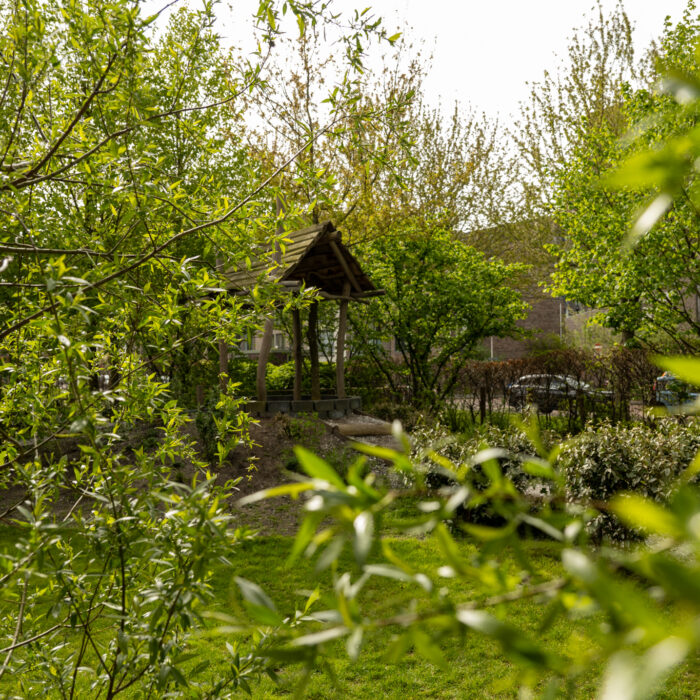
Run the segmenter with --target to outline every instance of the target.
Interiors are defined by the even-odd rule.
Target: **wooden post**
[[[256,379],[256,392],[258,401],[266,401],[267,396],[266,387],[266,370],[273,339],[274,322],[272,318],[267,318],[265,322],[263,335],[258,360]],[[278,195],[276,201],[278,217],[283,212],[284,208],[283,203]],[[276,242],[274,256],[277,263],[281,263],[281,251],[279,246]],[[277,234],[281,236],[283,232],[283,225],[280,218],[277,228]]]
[[[311,396],[312,400],[320,400],[321,396],[320,387],[319,360],[318,337],[318,301],[313,301],[309,309],[307,336],[309,348],[311,384]]]
[[[345,355],[345,340],[347,325],[348,302],[347,298],[340,300],[339,307],[336,360],[336,383],[337,397],[340,399],[345,398],[344,365]],[[343,296],[348,297],[350,293],[350,282],[345,282],[343,290]]]
[[[295,308],[292,312],[293,322],[293,354],[295,370],[293,392],[293,399],[296,401],[301,400],[302,386],[303,361],[302,352],[302,339],[301,316],[299,309]]]
[[[227,389],[229,377],[228,376],[228,365],[229,355],[228,346],[225,340],[221,339],[218,341],[219,363],[219,388],[222,393],[225,393]],[[221,272],[223,269],[223,262],[222,258],[217,257],[216,262],[218,271]]]

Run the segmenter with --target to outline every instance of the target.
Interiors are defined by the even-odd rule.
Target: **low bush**
[[[345,444],[327,447],[329,442],[322,440],[327,433],[326,425],[318,418],[317,414],[301,414],[297,417],[293,417],[280,413],[275,419],[283,435],[293,442],[294,446],[298,445],[318,454],[330,464],[338,474],[344,477],[347,473],[350,465],[357,457],[357,452]],[[292,447],[282,449],[281,459],[284,469],[295,472],[303,473],[298,459]]]
[[[563,476],[565,497],[568,502],[589,503],[597,508],[621,492],[633,492],[661,503],[669,502],[675,480],[688,466],[700,448],[700,422],[679,423],[674,420],[662,420],[654,424],[613,425],[609,423],[587,426],[583,432],[563,442],[554,465]],[[503,428],[486,423],[472,428],[467,432],[456,435],[439,423],[431,426],[423,425],[413,431],[413,455],[423,472],[427,488],[437,490],[448,487],[456,481],[429,456],[431,451],[447,459],[458,467],[470,463],[474,455],[487,447],[502,448],[507,454],[498,459],[501,471],[531,504],[534,510],[540,507],[550,493],[550,484],[533,477],[522,469],[522,458],[536,454],[535,446],[523,430],[514,425]],[[623,526],[612,514],[602,511],[588,522],[589,535],[598,542],[607,539],[625,542],[640,538],[639,534]],[[459,517],[469,522],[495,524],[500,519],[490,510],[470,507],[468,502],[458,513]],[[479,466],[472,468],[470,481],[476,493],[485,489],[490,481]],[[539,437],[548,451],[561,439],[556,433],[544,431]]]
[[[236,391],[238,395],[254,396],[256,392],[257,361],[241,357],[235,357],[229,364],[229,374],[232,382],[236,382],[238,387]],[[277,365],[269,362],[266,369],[266,386],[268,391],[293,391],[295,371],[294,362],[290,361]],[[320,383],[323,390],[335,390],[336,375],[334,363],[321,363],[319,367]],[[306,358],[303,365],[302,388],[307,393],[310,389],[310,365]]]
[[[665,503],[672,494],[674,480],[686,469],[700,448],[700,425],[695,422],[681,424],[673,420],[662,420],[653,425],[636,424],[628,426],[606,424],[591,426],[565,443],[557,459],[556,467],[565,474],[567,499],[580,503],[587,502],[597,505],[607,502],[618,492],[632,492]],[[598,540],[609,538],[621,541],[635,539],[637,535],[625,527],[610,514],[603,511],[587,524],[591,535]]]
[[[474,431],[455,435],[444,425],[438,423],[430,426],[423,423],[412,434],[413,451],[412,456],[424,476],[426,488],[437,491],[454,486],[457,480],[444,465],[440,465],[431,455],[436,454],[448,460],[458,469],[471,464],[474,456],[482,450],[493,447],[504,449],[505,454],[497,459],[501,472],[530,503],[533,511],[539,510],[550,490],[550,484],[528,474],[522,469],[523,459],[537,455],[536,447],[524,431],[513,425],[503,428],[486,423],[478,426]],[[473,490],[472,497],[456,510],[457,519],[464,522],[500,526],[508,520],[507,516],[491,505],[481,504],[480,494],[488,488],[491,480],[482,465],[472,465],[467,479]],[[555,436],[547,436],[550,440]]]
[[[458,434],[465,438],[478,438],[483,437],[484,431],[491,427],[505,431],[510,430],[512,425],[511,415],[507,413],[495,413],[488,414],[483,422],[477,413],[449,404],[442,409],[439,416],[440,422],[452,433]]]

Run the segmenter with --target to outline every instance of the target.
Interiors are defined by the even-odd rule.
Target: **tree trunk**
[[[345,398],[344,362],[345,360],[345,339],[347,327],[348,299],[344,299],[340,301],[339,312],[337,340],[336,363],[336,385],[337,395],[339,399]],[[350,293],[350,282],[345,282],[343,290],[343,296],[348,297]]]
[[[256,381],[256,391],[258,401],[266,401],[267,394],[266,389],[266,370],[273,338],[273,334],[274,324],[272,319],[268,318],[265,322],[264,331],[259,354],[258,361]]]
[[[263,336],[258,361],[256,381],[256,391],[258,401],[266,401],[267,396],[266,385],[266,370],[273,339],[274,322],[272,317],[265,320]],[[278,242],[275,243],[274,257],[276,262],[280,264],[281,258],[281,251]],[[279,217],[284,211],[284,206],[280,197],[276,197],[277,213]],[[281,236],[283,232],[283,226],[280,218],[277,228],[277,234]]]
[[[312,400],[317,400],[321,399],[320,384],[318,338],[318,301],[315,301],[310,305],[308,323],[307,336],[309,348],[310,364],[311,386],[311,396]]]

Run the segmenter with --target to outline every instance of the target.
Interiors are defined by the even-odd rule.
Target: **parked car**
[[[518,380],[507,387],[506,398],[509,404],[517,408],[529,404],[535,406],[541,413],[550,413],[559,406],[561,402],[583,397],[596,401],[609,401],[612,397],[612,392],[593,388],[587,383],[570,376],[546,374],[521,376]]]
[[[687,404],[691,404],[700,398],[700,394],[696,388],[679,379],[670,372],[664,372],[664,374],[656,378],[654,385],[654,394],[657,405],[663,405],[668,408],[675,408]]]

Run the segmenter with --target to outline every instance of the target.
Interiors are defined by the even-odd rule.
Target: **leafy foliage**
[[[355,656],[366,639],[387,627],[396,633],[387,657],[396,661],[411,649],[431,664],[443,666],[442,642],[449,637],[464,638],[464,634],[479,634],[498,642],[515,667],[511,682],[530,689],[544,676],[552,693],[564,692],[592,667],[607,665],[600,696],[615,697],[624,678],[626,698],[641,698],[657,687],[669,671],[693,653],[699,642],[694,621],[698,614],[695,582],[700,549],[692,523],[700,508],[696,490],[686,483],[697,471],[697,458],[682,472],[665,507],[639,494],[618,496],[604,504],[588,503],[586,508],[565,498],[565,478],[555,462],[557,451],[544,452],[535,432],[529,437],[537,454],[509,456],[518,459],[524,472],[549,484],[549,501],[536,514],[498,465],[508,452],[495,449],[481,450],[463,462],[453,462],[437,452],[426,455],[452,476],[452,484],[437,492],[425,492],[420,472],[413,472],[408,454],[359,444],[357,448],[368,455],[392,459],[396,469],[414,476],[412,489],[385,491],[375,485],[371,474],[361,478],[362,458],[349,470],[346,484],[329,465],[301,449],[296,454],[310,479],[243,499],[249,501],[284,493],[309,492],[306,519],[299,531],[291,555],[291,562],[302,553],[313,558],[319,571],[333,566],[334,593],[332,605],[310,613],[311,631],[279,629],[280,654],[311,666],[324,644],[345,638],[349,655]],[[542,603],[542,630],[562,618],[574,627],[582,616],[603,616],[608,641],[591,654],[571,656],[575,649],[546,648],[537,637],[506,622],[508,607],[527,598]],[[400,521],[407,532],[431,536],[439,546],[441,559],[419,567],[401,557],[384,536],[383,522],[394,503],[412,494],[417,501],[412,517]],[[629,527],[657,536],[657,546],[625,550],[592,548],[586,527],[598,514],[597,506],[609,509]],[[563,573],[555,576],[536,568],[519,543],[518,528],[524,524],[553,539]],[[474,508],[487,504],[504,519],[499,525],[461,523],[462,535],[476,544],[472,558],[463,558],[448,527],[459,507]],[[371,578],[379,576],[411,591],[408,600],[388,596],[382,609],[368,615],[361,592]],[[671,620],[658,599],[661,590],[666,599],[684,604],[688,617]],[[465,601],[441,583],[446,579],[461,580],[472,595]],[[349,548],[354,553],[355,565],[338,569],[339,554]],[[397,439],[408,447],[406,437],[397,432]],[[637,683],[638,669],[645,671]],[[368,552],[376,553],[370,564]],[[700,381],[698,367],[693,374]]]
[[[223,506],[236,483],[220,484],[193,442],[188,408],[198,403],[197,384],[211,387],[219,341],[232,344],[254,331],[280,300],[279,290],[262,280],[244,303],[225,294],[224,267],[248,267],[253,258],[273,257],[276,224],[273,179],[294,161],[294,153],[265,173],[243,145],[240,127],[243,92],[262,88],[265,57],[288,18],[296,22],[295,32],[338,23],[341,16],[313,2],[260,2],[256,13],[259,53],[235,64],[220,47],[211,2],[198,11],[176,9],[165,24],[160,16],[144,17],[132,0],[30,0],[3,4],[0,13],[0,406],[2,518],[11,526],[15,543],[1,558],[3,663],[0,667],[3,691],[20,697],[223,696],[248,690],[250,681],[271,665],[257,652],[258,639],[232,649],[226,670],[214,680],[205,674],[206,658],[184,674],[185,649],[211,593],[208,583],[213,561],[225,559],[247,535]],[[205,450],[207,459],[220,466],[238,443],[248,441],[248,417],[240,409],[241,396],[232,382],[225,391],[209,391]],[[358,14],[342,22],[346,78],[337,88],[351,94],[366,42],[386,36],[376,17]],[[340,117],[331,110],[330,120],[353,119],[347,103]],[[242,583],[253,605],[266,603]],[[299,154],[313,144],[313,137],[300,145]]]
[[[680,105],[666,92],[620,85],[618,117],[616,125],[583,119],[582,132],[556,177],[551,211],[564,235],[561,242],[550,249],[558,256],[551,291],[601,311],[601,322],[622,333],[627,341],[636,337],[658,349],[672,348],[676,351],[698,351],[698,293],[700,273],[697,263],[697,210],[693,201],[694,181],[681,164],[673,165],[674,148],[687,141],[696,120],[695,105]],[[697,63],[690,47],[695,45],[700,27],[691,2],[679,26],[668,25],[657,50],[658,71],[670,76],[697,74]],[[614,191],[600,186],[600,176],[608,176],[625,160],[625,174],[611,177],[621,186]],[[629,228],[636,219],[631,236],[637,243],[630,247]],[[624,140],[618,138],[623,131],[629,132]],[[645,209],[652,199],[655,205]],[[648,212],[638,218],[640,210]]]
[[[500,336],[517,333],[516,321],[525,315],[525,307],[518,292],[506,283],[523,271],[524,266],[490,259],[445,231],[438,229],[414,230],[409,227],[400,234],[376,239],[363,253],[367,268],[375,284],[386,290],[386,295],[373,300],[368,312],[357,311],[353,317],[353,327],[365,344],[370,340],[394,343],[405,364],[411,394],[416,404],[433,405],[452,392],[458,376],[460,363],[470,355],[482,338],[492,335]],[[382,347],[374,345],[369,350],[374,362],[385,363]],[[393,379],[384,365],[384,374],[392,384]]]
[[[621,492],[630,492],[661,503],[669,503],[674,494],[678,477],[686,471],[700,449],[700,435],[697,424],[681,425],[674,421],[665,420],[652,427],[642,425],[624,426],[599,425],[594,429],[590,428],[564,444],[557,459],[557,466],[565,473],[567,497],[571,502],[584,503],[604,504]],[[624,540],[635,536],[616,518],[604,509],[586,524],[590,532],[597,539],[608,537],[619,540]]]

